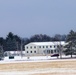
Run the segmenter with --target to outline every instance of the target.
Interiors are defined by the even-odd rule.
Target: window
[[[38,47],[41,48],[41,46]]]
[[[36,51],[33,52],[36,53]]]
[[[53,50],[51,50],[51,53],[53,53]]]
[[[56,53],[56,50],[53,51]]]
[[[29,52],[32,53],[32,51]]]
[[[26,48],[28,49],[28,45]]]
[[[33,47],[36,48],[36,46]]]
[[[50,54],[50,50],[47,50],[47,53]]]
[[[45,47],[48,48],[48,46]]]
[[[28,51],[27,52],[28,54]]]
[[[63,47],[63,45],[60,46]]]
[[[52,48],[52,46],[49,47]]]
[[[32,49],[32,45],[30,48]]]
[[[59,48],[59,45],[57,45],[57,48]]]
[[[55,49],[56,45],[54,45],[54,47]]]
[[[43,47],[44,49],[44,46]]]
[[[56,51],[59,53],[59,50]]]

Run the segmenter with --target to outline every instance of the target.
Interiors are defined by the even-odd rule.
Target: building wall
[[[56,49],[57,49],[57,46],[55,45],[42,45],[44,46],[39,46],[39,50],[40,54],[45,55],[51,55],[55,53],[58,53]],[[56,50],[56,52],[53,51]]]
[[[59,53],[58,52],[57,48],[59,44],[60,46],[60,43],[56,44],[53,44],[49,45],[51,44],[47,45],[37,45],[30,43],[26,45],[25,46],[25,56],[31,56],[44,55],[51,55]]]
[[[34,56],[38,54],[38,46],[31,44],[27,45],[25,47],[25,56],[32,56],[33,55]]]
[[[4,56],[21,56],[21,51],[5,51],[4,54]],[[25,56],[25,51],[22,51],[22,56]]]

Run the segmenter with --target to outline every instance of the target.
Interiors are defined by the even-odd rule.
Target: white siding
[[[48,51],[49,55],[56,53],[58,53],[58,51],[56,51],[58,45],[61,45],[59,44],[64,45],[66,43],[64,42],[34,42],[30,43],[26,45],[25,46],[25,55],[28,56],[32,56],[41,55],[45,55],[47,54],[43,52],[46,50],[48,50],[47,53]],[[53,53],[52,54],[52,52],[53,52]]]
[[[30,56],[33,55],[33,56],[38,54],[38,47],[36,45],[30,44],[28,45],[26,45],[25,48],[25,54],[26,56]],[[28,48],[27,49],[27,47],[28,47]],[[28,53],[27,54],[27,52],[28,52]],[[31,52],[32,52],[32,53],[31,54]]]

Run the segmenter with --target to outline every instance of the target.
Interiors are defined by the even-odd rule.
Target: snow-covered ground
[[[71,56],[64,56],[62,57],[66,59],[63,59],[60,59],[56,57],[46,56],[33,56],[29,57],[29,60],[28,57],[15,56],[14,59],[9,59],[9,57],[5,57],[3,61],[2,59],[0,62],[0,64],[7,63],[14,63],[27,62],[44,62],[57,61],[61,61],[72,60],[70,61],[76,60],[76,59],[67,59],[68,58]]]
[[[3,71],[5,72],[0,71],[0,75],[30,75],[34,74],[35,75],[39,73],[62,73],[62,74],[65,73],[65,75],[67,74],[70,75],[76,74],[76,69],[72,68],[44,68],[42,69],[33,70],[27,71],[10,71],[12,72],[8,71]],[[4,60],[0,61],[0,65],[1,64],[5,63],[3,64],[8,63],[15,63],[28,62],[45,62],[58,61],[67,61],[65,60],[69,61],[68,60],[72,61],[76,61],[76,59],[57,59],[57,57],[43,56],[34,56],[29,58],[29,60],[27,57],[23,57],[18,56],[14,57],[14,59],[9,59],[9,57],[5,57]],[[71,56],[63,56],[63,58],[68,58]],[[60,75],[61,74],[59,74],[59,75]]]
[[[58,59],[55,57],[51,58],[50,56],[33,56],[29,57],[29,60],[28,57],[15,56],[14,59],[9,59],[9,57],[5,57],[4,60],[1,60],[0,63],[13,63],[26,62],[39,62],[50,61],[52,59]]]

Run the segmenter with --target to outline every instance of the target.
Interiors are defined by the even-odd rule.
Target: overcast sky
[[[0,37],[6,37],[9,32],[13,32],[13,33],[18,35],[22,37],[30,37],[31,35],[38,34],[46,34],[52,36],[56,34],[65,34],[69,33],[69,32],[72,28],[75,32],[76,30],[76,0],[0,0]]]

